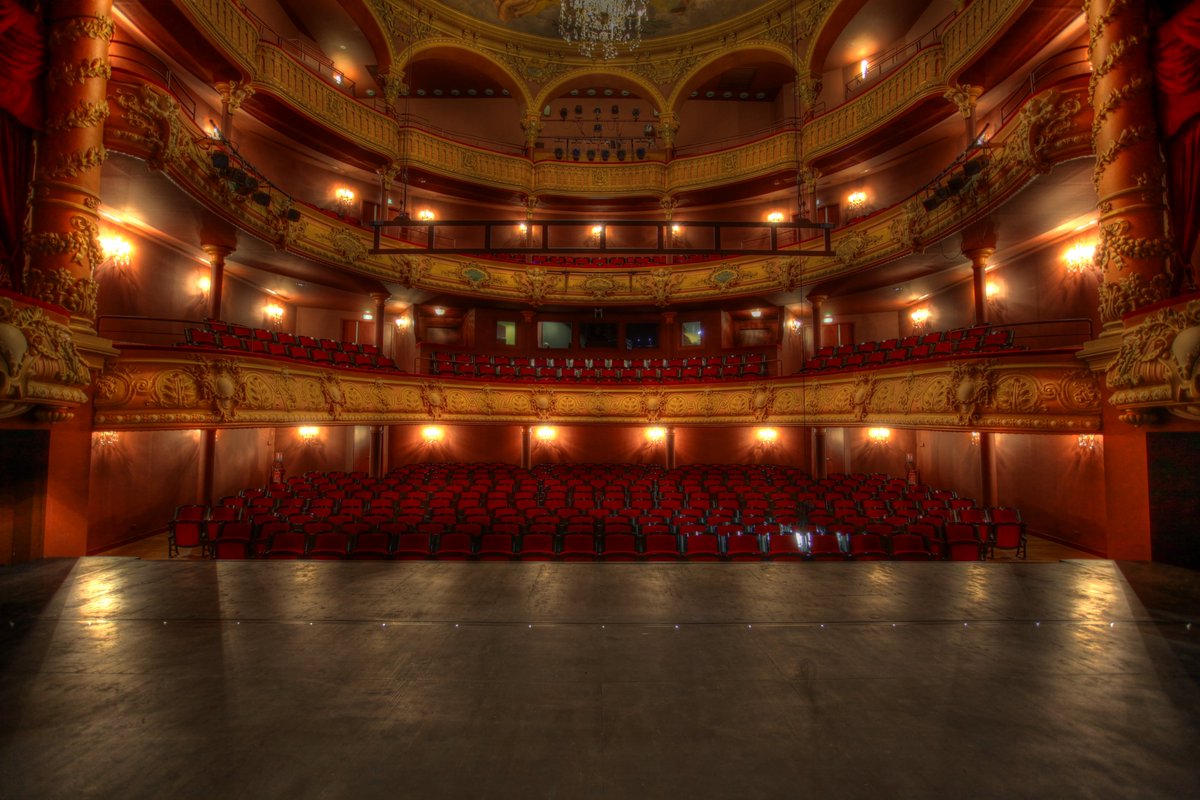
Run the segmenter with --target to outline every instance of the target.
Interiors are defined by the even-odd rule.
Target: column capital
[[[235,252],[235,248],[226,245],[214,244],[201,244],[202,251],[208,256],[210,264],[223,264],[226,258]]]
[[[225,81],[214,84],[214,88],[219,94],[222,100],[228,107],[230,113],[239,110],[243,103],[255,94],[255,89],[246,82],[240,81]]]

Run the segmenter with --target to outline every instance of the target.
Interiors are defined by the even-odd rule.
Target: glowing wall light
[[[787,323],[789,332],[796,335],[800,334],[802,330],[802,320],[798,317],[793,317]]]
[[[1068,273],[1073,274],[1079,274],[1086,271],[1094,270],[1096,266],[1094,262],[1096,248],[1095,244],[1077,243],[1064,253],[1064,259]]]
[[[767,221],[770,223],[779,223],[783,222],[784,218],[783,212],[779,211],[771,211],[767,216]]]
[[[981,437],[981,433],[978,431],[972,431],[970,434],[970,440],[971,446],[976,447],[980,446]]]
[[[355,200],[355,193],[351,189],[344,187],[336,188],[334,195],[336,205],[341,214],[347,214],[351,209]]]
[[[409,317],[406,315],[401,315],[394,320],[396,327],[400,330],[406,330],[410,323]]]
[[[197,277],[195,284],[197,288],[202,294],[206,295],[210,292],[212,284],[211,283],[211,278],[207,275],[201,275]]]
[[[426,208],[418,211],[417,220],[427,222],[436,220],[436,215],[433,210]]]
[[[284,313],[283,307],[277,304],[272,303],[264,307],[263,311],[268,320],[273,324],[278,324],[282,321]]]
[[[443,428],[435,425],[436,426],[427,426],[422,429],[421,435],[424,442],[429,445],[440,443],[445,437],[445,432]]]
[[[98,237],[104,261],[109,263],[118,268],[124,268],[130,266],[133,248],[131,242],[116,234]]]
[[[867,433],[869,443],[873,445],[886,445],[890,439],[891,433],[890,429],[886,428],[870,428]]]
[[[755,435],[759,445],[765,447],[772,447],[778,440],[779,434],[778,430],[774,428],[765,427],[756,429]]]
[[[118,444],[119,438],[118,432],[114,431],[99,431],[93,433],[92,439],[93,447],[100,449],[114,447]]]
[[[867,76],[869,68],[869,63],[867,59],[862,59],[859,66],[860,68],[860,79],[865,80]]]
[[[298,435],[302,444],[309,447],[319,445],[320,441],[321,428],[314,426],[304,426],[297,429]]]
[[[551,426],[540,426],[535,431],[535,436],[538,441],[544,443],[549,443],[554,441],[557,436],[557,431],[555,427]]]
[[[929,321],[932,313],[926,308],[913,309],[909,316],[915,329],[923,329]]]
[[[647,441],[653,445],[658,445],[665,441],[667,433],[666,429],[662,427],[651,427],[646,429],[645,434]]]
[[[847,199],[847,205],[851,211],[861,211],[865,208],[867,201],[867,194],[863,191],[857,191],[850,194]]]
[[[1102,445],[1102,438],[1095,434],[1080,434],[1077,438],[1077,445],[1081,451],[1090,453],[1095,451]]]

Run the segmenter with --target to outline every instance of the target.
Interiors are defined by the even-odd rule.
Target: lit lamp
[[[99,242],[105,264],[109,263],[118,270],[126,268],[131,264],[132,245],[129,241],[118,235],[113,234],[99,237]]]
[[[857,191],[850,194],[847,198],[847,202],[848,210],[852,213],[861,213],[865,210],[867,202],[867,196],[865,192],[861,191]]]
[[[309,447],[319,446],[321,442],[320,439],[320,428],[313,426],[303,426],[298,429],[298,434],[301,442],[304,446]]]
[[[100,431],[93,434],[93,446],[98,449],[113,447],[118,443],[119,436],[117,431]]]
[[[282,321],[284,313],[283,307],[277,304],[272,303],[264,307],[263,311],[271,325],[279,325]]]
[[[395,323],[396,327],[400,330],[406,330],[409,325],[409,319],[407,315],[401,315],[395,319]]]
[[[1102,440],[1100,436],[1093,434],[1080,434],[1077,438],[1077,444],[1080,450],[1091,453],[1096,451],[1100,445]]]
[[[930,312],[926,307],[913,310],[910,314],[910,318],[912,322],[914,330],[920,330],[924,328],[928,322],[931,316]]]
[[[869,444],[876,446],[885,446],[890,439],[891,431],[887,428],[870,428],[867,433]]]
[[[792,317],[788,322],[788,328],[789,332],[795,335],[799,335],[802,330],[802,320],[798,317]]]
[[[773,211],[768,214],[767,219],[768,223],[779,223],[783,222],[784,218],[784,214],[780,211]]]
[[[1067,250],[1064,256],[1068,273],[1077,274],[1095,269],[1094,259],[1096,248],[1094,244],[1077,243]]]
[[[654,446],[658,445],[665,441],[667,432],[665,428],[661,427],[651,427],[646,429],[645,433],[648,443]]]
[[[418,211],[417,218],[419,221],[428,222],[436,219],[436,215],[433,210],[426,208]]]
[[[777,429],[773,428],[757,428],[755,434],[759,446],[765,448],[773,447],[777,442],[779,434]]]
[[[444,439],[445,433],[444,429],[439,426],[427,426],[422,429],[422,439],[426,445],[432,445],[440,443]]]
[[[339,212],[343,215],[348,214],[354,204],[355,198],[355,194],[350,188],[342,187],[335,190],[335,204]]]
[[[211,290],[211,278],[207,275],[201,275],[197,277],[195,284],[197,288],[203,296],[207,297],[207,296]]]
[[[869,68],[869,63],[867,59],[862,59],[860,62],[860,79],[865,80],[867,76]]]
[[[535,432],[535,436],[539,443],[548,444],[552,442],[556,439],[557,433],[556,429],[552,426],[539,426]]]
[[[970,434],[970,442],[971,446],[976,447],[980,446],[981,435],[979,431],[972,431]]]

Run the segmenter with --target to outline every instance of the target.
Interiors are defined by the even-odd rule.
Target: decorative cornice
[[[531,383],[433,380],[427,376],[335,370],[249,357],[233,359],[168,350],[128,349],[96,382],[95,425],[106,428],[183,428],[214,425],[253,426],[317,423],[371,424],[414,423],[435,419],[447,422],[533,424],[538,422],[713,425],[770,423],[784,425],[879,425],[1006,431],[1081,432],[1100,428],[1100,394],[1095,377],[1071,356],[1035,356],[928,363],[912,369],[896,368],[815,377],[653,386],[555,383],[552,387]]]
[[[91,377],[73,342],[67,319],[52,314],[39,307],[8,296],[0,296],[0,418],[17,416],[35,408],[53,410],[52,418],[57,420],[68,419],[73,415],[72,408],[86,403],[88,398],[84,388],[90,384]]]

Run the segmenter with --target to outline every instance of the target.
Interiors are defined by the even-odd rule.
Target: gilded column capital
[[[977,102],[984,90],[982,86],[966,84],[951,84],[943,96],[947,100],[953,103],[957,108],[961,116],[965,119],[969,119],[973,117]]]
[[[666,221],[671,221],[673,217],[673,210],[678,204],[678,199],[668,196],[660,199],[659,204],[663,210]]]
[[[239,110],[246,100],[255,94],[254,88],[246,82],[238,81],[228,81],[214,84],[214,88],[219,94],[231,113]]]
[[[679,121],[677,115],[670,112],[661,114],[659,118],[658,125],[658,133],[665,147],[669,150],[673,149],[675,140],[679,127]]]
[[[520,121],[521,128],[525,135],[526,147],[532,150],[542,130],[542,116],[535,110],[529,110]]]

